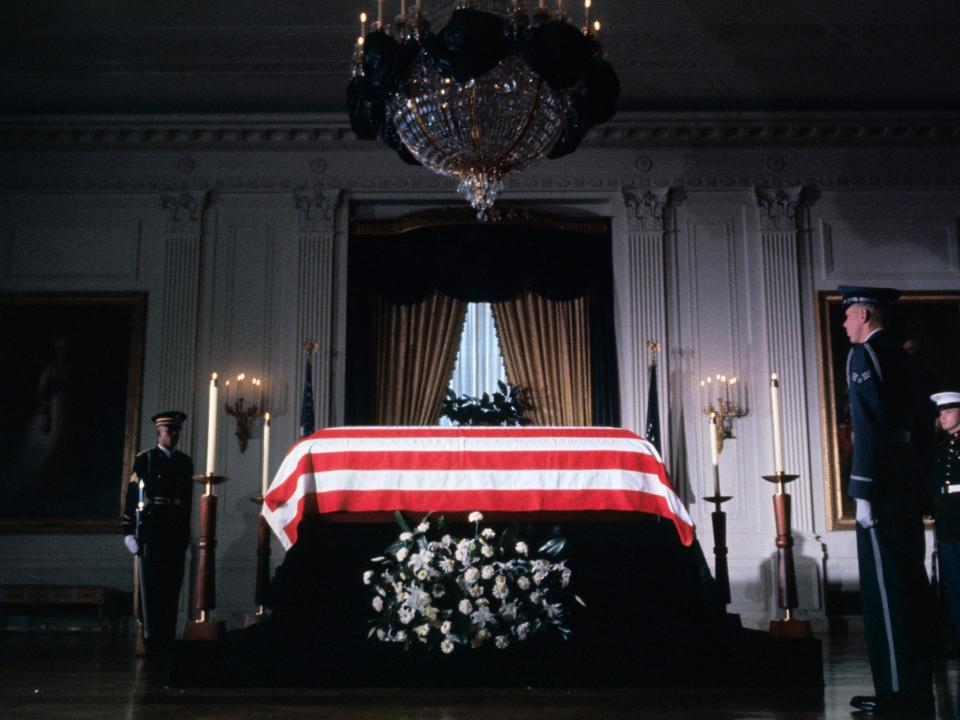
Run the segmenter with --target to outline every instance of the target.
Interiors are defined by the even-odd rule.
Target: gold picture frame
[[[852,446],[845,378],[845,361],[850,345],[843,328],[844,310],[839,291],[820,291],[817,298],[818,369],[820,378],[820,400],[827,524],[827,530],[853,529],[855,523],[852,499],[847,496],[847,482]],[[960,390],[960,291],[923,291],[919,292],[904,292],[891,310],[889,327],[907,343],[914,358],[920,365],[926,391]]]
[[[4,411],[0,419],[0,532],[67,533],[107,533],[120,531],[120,494],[138,448],[146,302],[146,293],[35,293],[0,295],[0,376],[4,383]]]

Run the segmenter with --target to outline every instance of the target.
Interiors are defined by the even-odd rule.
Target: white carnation
[[[382,611],[383,607],[383,602],[382,598],[378,595],[373,598],[372,603],[373,608],[378,612]]]
[[[481,577],[486,580],[492,578],[495,572],[493,567],[490,565],[484,565],[481,569]]]
[[[440,631],[445,635],[449,634],[452,628],[452,623],[448,620],[442,623],[440,627]]]
[[[411,540],[413,536],[411,532],[404,532],[399,535],[399,539],[404,542]]]
[[[366,586],[371,584],[374,573],[372,570],[366,570],[363,575],[363,582]]]
[[[422,521],[416,528],[416,532],[421,533],[425,533],[429,529],[430,525],[428,521]]]
[[[454,644],[450,639],[446,639],[441,642],[440,649],[446,654],[450,654],[454,649]]]
[[[501,635],[495,636],[495,646],[499,649],[505,649],[510,645],[509,640],[507,636]]]
[[[494,530],[490,528],[484,528],[481,532],[481,537],[488,539],[495,537],[496,534]]]
[[[471,567],[466,570],[464,574],[464,578],[467,583],[475,583],[479,577],[480,573],[475,567]]]
[[[521,590],[525,590],[529,589],[531,584],[529,578],[525,576],[521,576],[521,577],[517,579],[517,585]]]
[[[526,543],[522,541],[516,543],[515,547],[515,551],[519,554],[525,556],[528,554],[528,547]]]
[[[473,511],[468,516],[468,521],[472,523],[478,523],[482,521],[483,517],[482,513],[477,511]]]
[[[409,553],[408,549],[404,547],[400,547],[396,553],[396,557],[398,561],[403,562],[407,557]]]
[[[473,608],[472,604],[469,599],[463,599],[458,603],[458,608],[461,613],[465,615],[469,615],[472,612]]]

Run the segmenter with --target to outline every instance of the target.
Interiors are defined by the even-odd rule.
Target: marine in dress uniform
[[[960,638],[960,392],[944,392],[931,395],[931,399],[936,405],[939,412],[939,422],[945,436],[933,451],[932,473],[938,496],[937,510],[935,516],[941,573],[951,619],[956,632]]]
[[[921,458],[914,445],[914,434],[926,397],[918,394],[918,380],[901,345],[884,326],[885,307],[899,298],[899,292],[888,288],[840,287],[846,311],[844,327],[853,345],[845,363],[853,434],[853,451],[848,493],[856,501],[856,527],[861,599],[869,658],[876,696],[855,696],[850,703],[863,715],[932,717],[933,706],[931,661],[929,649],[929,582],[926,574],[923,518],[926,497]]]
[[[128,549],[139,556],[141,605],[140,612],[146,650],[150,653],[163,650],[175,639],[180,592],[183,580],[185,555],[190,539],[192,498],[194,489],[192,460],[189,456],[175,449],[185,414],[177,410],[156,414],[152,418],[157,430],[157,445],[136,457],[125,498],[123,520],[124,541]]]

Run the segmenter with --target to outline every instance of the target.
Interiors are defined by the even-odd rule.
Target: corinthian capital
[[[300,214],[300,225],[302,229],[319,229],[318,225],[328,230],[332,229],[335,217],[335,210],[339,192],[325,193],[320,190],[301,189],[294,192],[294,200]]]
[[[671,188],[644,189],[630,187],[622,188],[623,200],[626,207],[628,224],[631,230],[664,230],[663,213],[664,209],[673,199],[673,193]]]
[[[198,191],[166,192],[161,193],[161,201],[164,209],[170,212],[170,219],[175,222],[201,222],[205,209],[208,205],[210,193],[207,189]]]
[[[754,189],[760,214],[761,230],[798,230],[798,220],[800,208],[807,200],[808,195],[807,188],[802,186],[787,188],[776,188],[758,187]]]

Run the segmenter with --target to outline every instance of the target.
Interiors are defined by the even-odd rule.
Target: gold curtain
[[[376,313],[374,422],[379,425],[431,425],[437,423],[444,395],[455,364],[467,307],[466,303],[445,296],[438,290],[433,290],[422,302],[404,305],[388,303],[379,298],[374,300]]]
[[[584,426],[592,423],[592,401],[589,323],[589,300],[586,296],[567,301],[551,301],[525,289],[512,300],[492,304],[495,320],[508,377],[513,384],[527,388],[533,407],[526,415],[537,425],[563,425]]]

